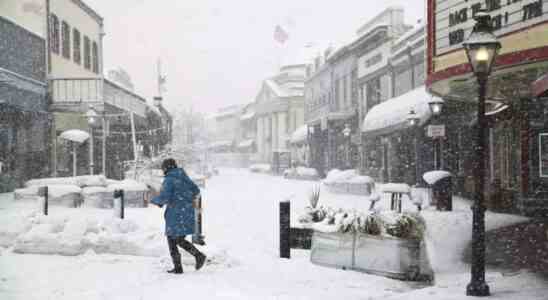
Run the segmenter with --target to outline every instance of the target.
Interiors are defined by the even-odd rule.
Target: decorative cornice
[[[104,19],[94,10],[89,6],[86,4],[81,0],[72,0],[72,2],[78,6],[90,16],[96,20],[100,25],[104,25],[103,24]]]

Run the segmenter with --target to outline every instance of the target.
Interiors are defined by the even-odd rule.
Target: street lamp
[[[93,127],[95,127],[98,121],[98,115],[93,106],[91,105],[90,105],[88,110],[85,115],[87,119],[89,127],[90,132],[89,149],[89,163],[90,175],[94,175],[94,150]]]
[[[154,106],[158,107],[161,106],[162,101],[162,97],[154,97],[153,101]]]
[[[419,162],[418,153],[418,138],[417,138],[420,119],[417,115],[413,109],[411,109],[408,115],[407,120],[409,125],[412,129],[414,132],[414,143],[415,165],[415,184],[418,188],[419,184],[419,171],[418,160]]]
[[[345,138],[347,146],[346,157],[347,167],[349,168],[351,167],[350,158],[350,136],[351,132],[350,125],[347,123],[344,125],[345,127],[342,132]]]
[[[439,116],[441,113],[443,106],[444,103],[443,100],[439,99],[440,98],[433,97],[428,103],[429,106],[433,116]]]
[[[483,193],[485,184],[485,179],[486,137],[485,102],[487,81],[496,57],[501,46],[496,37],[492,32],[491,21],[490,16],[483,10],[476,14],[475,18],[476,22],[470,35],[463,45],[473,72],[476,76],[479,87],[477,118],[477,123],[478,127],[476,141],[476,165],[474,169],[475,177],[475,199],[473,207],[472,250],[471,282],[468,284],[466,294],[470,296],[486,296],[490,295],[489,288],[485,281],[485,214],[484,197]]]
[[[88,110],[85,115],[88,121],[88,125],[90,126],[90,174],[93,175],[94,173],[94,145],[93,132],[93,128],[98,126],[99,121],[101,121],[102,131],[103,132],[102,137],[102,174],[106,176],[106,129],[106,122],[105,118],[104,113],[98,114],[92,105],[90,105]]]
[[[428,103],[431,112],[435,120],[440,114],[441,114],[444,102],[441,99],[433,97]],[[435,168],[437,169],[441,169],[441,156],[440,137],[435,137],[433,138],[434,142],[434,152],[435,158],[434,156]],[[436,124],[438,123],[433,123]]]

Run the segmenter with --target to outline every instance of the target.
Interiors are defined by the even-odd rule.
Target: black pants
[[[177,246],[179,246],[192,255],[196,257],[203,254],[192,244],[185,239],[185,236],[171,237],[167,237],[170,254],[172,258],[174,266],[181,266],[181,256]]]

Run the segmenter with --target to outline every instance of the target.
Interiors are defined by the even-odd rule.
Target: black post
[[[114,191],[114,198],[120,198],[120,218],[123,219],[124,219],[124,208],[125,210],[124,203],[124,191],[123,189],[119,189]]]
[[[40,196],[44,197],[44,202],[43,211],[44,215],[48,216],[48,186],[44,186],[39,189],[39,192]]]
[[[205,245],[205,242],[204,237],[202,234],[202,198],[200,194],[196,199],[195,218],[195,232],[193,236],[192,237],[192,243],[200,245]]]
[[[290,258],[290,201],[284,201],[279,203],[280,223],[280,258]]]
[[[419,131],[418,124],[416,128],[414,128],[414,140],[415,168],[415,186],[418,187],[420,186],[420,182],[419,157],[418,138],[418,133]]]
[[[472,246],[471,282],[467,285],[467,296],[486,296],[490,295],[489,288],[485,281],[485,220],[484,191],[486,147],[486,121],[484,117],[485,111],[485,99],[487,80],[487,76],[478,76],[479,92],[477,118],[478,129],[477,129],[476,152],[476,164],[474,169],[475,177],[475,193],[476,195],[473,207]]]

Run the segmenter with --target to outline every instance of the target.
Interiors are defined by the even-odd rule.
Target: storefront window
[[[539,134],[539,163],[540,177],[548,177],[548,133],[541,133],[543,134]]]

